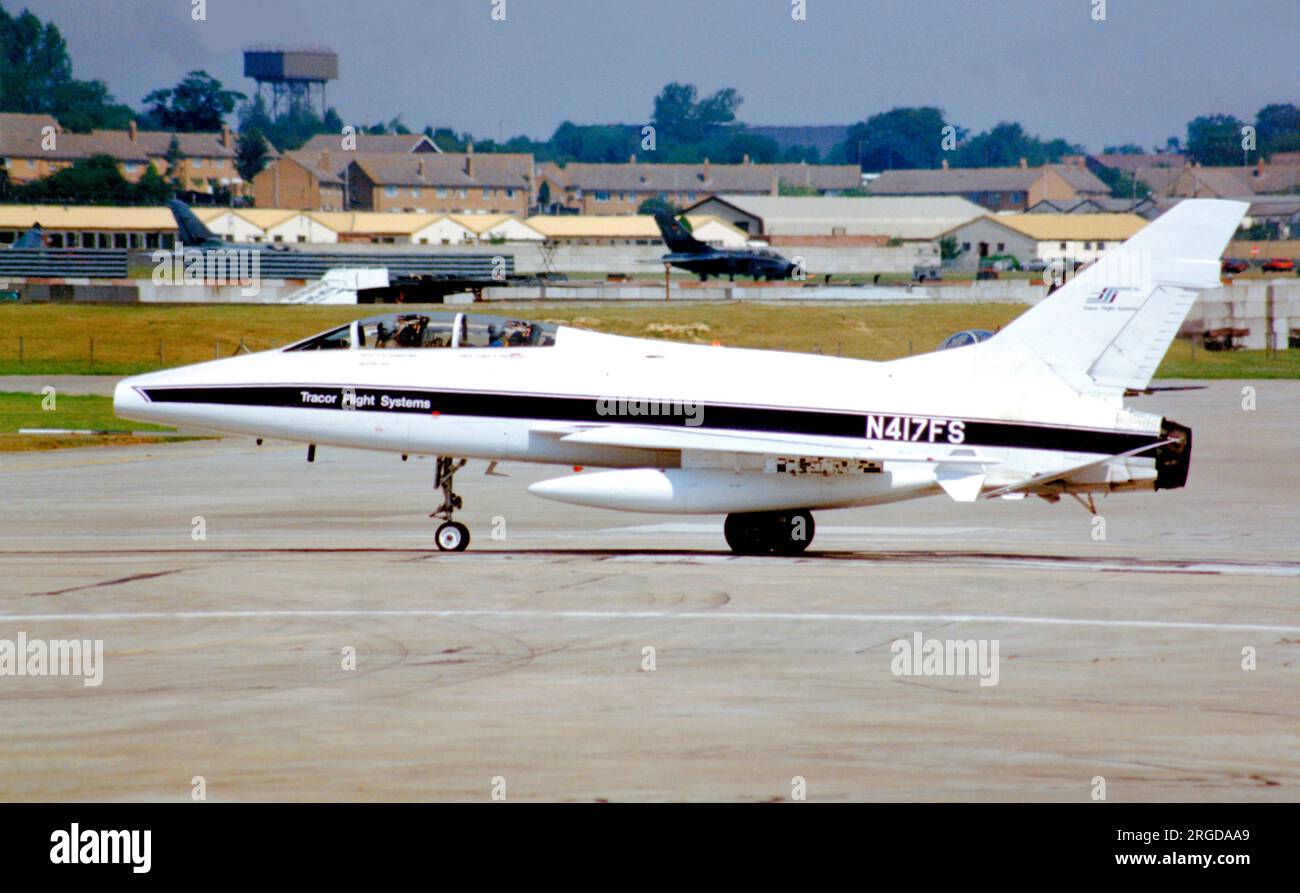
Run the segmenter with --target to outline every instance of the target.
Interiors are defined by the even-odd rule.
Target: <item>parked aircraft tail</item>
[[[15,241],[12,247],[15,249],[38,249],[44,247],[44,239],[43,230],[40,224],[36,224]]]
[[[1220,287],[1220,257],[1249,207],[1248,203],[1219,200],[1187,200],[1180,203],[1004,328],[997,336],[971,349],[980,352],[980,363],[1012,360],[1018,355],[1031,354],[1080,392],[1106,392],[1147,386],[1200,291]]]
[[[203,224],[186,204],[173,198],[167,203],[172,212],[178,228],[177,240],[190,247],[217,247],[226,244],[224,240],[214,234]]]
[[[665,211],[655,211],[654,216],[666,245],[671,253],[692,254],[700,254],[713,251],[708,245],[698,240],[674,217]]]

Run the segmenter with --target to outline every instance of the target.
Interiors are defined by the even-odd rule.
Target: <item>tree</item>
[[[410,134],[411,132],[403,123],[398,115],[387,123],[381,122],[371,125],[362,125],[360,129],[362,133],[375,135],[390,134]]]
[[[1300,108],[1293,104],[1269,104],[1258,111],[1255,122],[1259,151],[1267,157],[1279,152],[1289,152],[1300,151]]]
[[[747,156],[753,163],[772,163],[779,160],[780,152],[778,144],[771,138],[741,130],[729,133],[725,132],[726,140],[717,149],[709,151],[708,157],[717,162],[727,164],[741,164]]]
[[[677,143],[691,144],[700,142],[721,128],[734,122],[736,111],[744,100],[734,88],[725,88],[700,101],[695,85],[672,82],[663,88],[654,101],[652,120],[659,138]]]
[[[957,150],[956,167],[1008,167],[1017,166],[1022,158],[1030,168],[1057,162],[1065,155],[1084,153],[1083,147],[1071,144],[1060,138],[1047,141],[1025,133],[1021,125],[1014,122],[1002,122],[990,130],[973,137]]]
[[[844,157],[851,162],[857,162],[864,171],[877,171],[896,169],[937,168],[944,154],[943,143],[945,123],[942,111],[934,107],[894,108],[888,112],[877,114],[850,127],[845,144]]]
[[[670,202],[657,196],[653,196],[642,201],[638,207],[637,213],[643,215],[653,215],[660,212],[666,213],[675,218],[680,212],[678,208]]]
[[[70,166],[59,170],[47,177],[33,182],[18,190],[20,199],[38,203],[60,202],[86,204],[128,204],[133,200],[132,187],[121,174],[116,159],[107,155],[98,155],[85,159],[79,159]]]
[[[246,99],[243,93],[224,89],[220,82],[202,70],[190,71],[183,80],[173,88],[154,90],[143,99],[148,106],[148,116],[158,129],[186,132],[210,132],[222,130],[226,116],[235,109],[237,100]]]
[[[237,141],[235,166],[240,176],[247,183],[251,183],[258,174],[267,166],[269,152],[265,139],[260,131],[256,129],[242,131]]]
[[[160,205],[165,203],[173,194],[172,186],[161,176],[155,166],[151,162],[141,178],[135,185],[136,200],[141,204],[150,205]]]
[[[1113,196],[1123,199],[1138,200],[1144,199],[1151,194],[1151,189],[1147,184],[1131,176],[1120,169],[1103,166],[1098,166],[1095,171],[1096,176],[1105,183]],[[1114,153],[1118,154],[1133,154],[1131,153]]]
[[[1130,143],[1117,146],[1108,146],[1103,149],[1103,154],[1110,155],[1140,155],[1145,154],[1143,149],[1138,145]]]
[[[434,143],[440,149],[445,152],[454,153],[464,152],[467,144],[467,140],[456,134],[452,129],[444,127],[435,129],[431,127],[426,127],[424,132]]]
[[[577,125],[566,120],[557,128],[550,141],[555,160],[561,162],[575,161],[593,163],[613,163],[626,162],[631,155],[636,153],[639,146],[637,131],[632,128],[619,125]]]
[[[1215,114],[1196,118],[1187,125],[1187,154],[1193,161],[1206,165],[1230,165],[1242,163],[1244,159],[1243,146],[1242,122],[1233,115]]]
[[[62,35],[53,23],[43,23],[28,10],[16,17],[10,15],[0,6],[0,112],[35,113],[52,114],[67,130],[84,131],[97,127],[124,127],[131,114],[130,109],[115,102],[101,81],[80,81],[73,78],[71,62]]]
[[[177,135],[173,134],[169,143],[164,159],[167,165],[167,182],[172,190],[178,192],[186,190],[186,184],[182,181],[181,169],[185,157],[181,149]]]
[[[334,108],[327,109],[323,118],[308,106],[301,104],[293,105],[276,119],[272,117],[260,94],[239,107],[239,129],[241,134],[257,130],[272,145],[284,151],[296,150],[315,135],[322,134],[342,135],[344,124]]]

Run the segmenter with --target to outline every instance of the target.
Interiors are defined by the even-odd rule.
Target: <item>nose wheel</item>
[[[797,555],[805,551],[813,539],[815,527],[811,513],[806,510],[733,513],[727,516],[724,526],[724,537],[734,553],[744,555]]]
[[[468,463],[463,459],[458,460],[448,457],[437,457],[435,486],[440,489],[443,495],[443,503],[438,510],[430,514],[430,517],[441,518],[444,522],[436,529],[435,542],[440,550],[457,552],[466,550],[470,540],[469,529],[464,525],[452,520],[453,513],[463,505],[462,498],[453,492],[454,474]]]
[[[468,546],[470,537],[468,529],[462,524],[458,522],[446,522],[438,527],[435,536],[438,548],[443,551],[464,551]]]

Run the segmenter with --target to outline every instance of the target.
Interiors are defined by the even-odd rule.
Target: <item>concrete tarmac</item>
[[[102,685],[86,686],[81,678],[0,675],[0,800],[187,800],[199,775],[210,800],[488,800],[502,778],[508,800],[791,800],[797,776],[812,800],[1090,800],[1102,778],[1108,800],[1300,800],[1300,422],[1300,382],[1214,382],[1205,390],[1137,398],[1136,405],[1193,426],[1196,438],[1188,488],[1099,499],[1105,539],[1088,513],[1071,500],[958,504],[942,498],[872,509],[821,512],[811,552],[797,559],[731,557],[717,517],[647,517],[545,503],[526,493],[527,483],[571,471],[509,463],[498,478],[474,461],[456,479],[474,541],[464,555],[433,550],[433,460],[321,448],[310,466],[303,447],[240,440],[0,455],[0,640],[102,639]],[[894,675],[891,642],[922,638],[982,641],[999,649],[995,686],[969,675]],[[1256,410],[1242,409],[1244,386],[1255,387]]]

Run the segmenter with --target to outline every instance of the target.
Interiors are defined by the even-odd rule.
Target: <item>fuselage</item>
[[[627,338],[560,327],[549,346],[363,347],[355,328],[346,349],[285,349],[210,362],[126,379],[117,388],[115,407],[121,417],[227,433],[390,452],[657,471],[672,491],[601,502],[599,493],[569,500],[618,508],[700,512],[870,504],[941,492],[930,460],[975,453],[990,462],[984,486],[992,487],[1132,449],[1160,436],[1161,418],[1123,408],[1121,401],[991,387],[977,375],[952,377],[944,368],[908,370],[907,360],[890,363]],[[847,467],[786,461],[779,447],[765,453],[731,451],[728,440],[683,448],[578,442],[566,437],[576,431],[624,427],[752,439],[777,438],[787,452],[916,457],[916,461],[890,461]],[[1101,470],[1095,489],[1151,488],[1156,478],[1154,458],[1138,456]]]

